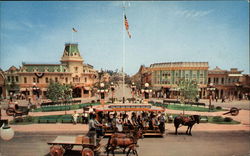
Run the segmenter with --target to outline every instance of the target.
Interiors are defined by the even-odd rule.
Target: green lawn
[[[200,122],[202,123],[206,123],[221,124],[240,124],[240,122],[236,121],[231,118],[228,117],[224,118],[220,116],[201,116],[201,118]],[[167,114],[167,117],[171,115],[172,115],[174,119],[176,117],[180,115],[178,114]],[[188,116],[186,113],[184,116]]]
[[[14,120],[10,121],[10,124],[16,124],[23,125],[27,124],[42,123],[72,123],[72,116],[71,114],[67,114],[65,115],[56,115],[40,116],[34,116],[36,117],[31,116],[27,116],[23,118],[18,118]],[[82,120],[81,117],[78,117],[78,121],[80,124]],[[82,114],[80,113],[79,115],[81,116]]]
[[[209,108],[202,106],[192,106],[188,104],[170,104],[168,105],[164,104],[156,103],[152,105],[168,108],[166,109],[177,110],[192,111],[205,112],[209,112]],[[210,112],[225,111],[224,109],[215,109],[215,108],[210,111]]]
[[[39,108],[34,109],[32,112],[45,112],[58,111],[73,110],[82,109],[83,107],[87,107],[91,105],[98,105],[101,103],[82,103],[84,104],[69,105],[54,106],[50,106]]]

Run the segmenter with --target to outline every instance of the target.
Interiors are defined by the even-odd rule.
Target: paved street
[[[179,135],[177,136],[172,133],[169,134],[163,138],[144,138],[143,140],[139,140],[139,144],[138,153],[141,156],[192,156],[198,155],[205,156],[245,156],[249,156],[249,149],[250,145],[249,140],[249,133],[241,131],[235,132],[193,132],[193,136]],[[46,143],[54,140],[57,135],[71,135],[73,136],[81,134],[79,133],[59,133],[55,134],[49,133],[28,133],[18,133],[12,141],[6,142],[0,141],[0,156],[43,156],[48,155],[50,146]],[[79,152],[75,151],[67,154],[68,155],[78,155],[80,156]],[[102,140],[102,144],[105,145],[108,139],[106,138]],[[115,155],[123,155],[118,149]],[[79,148],[74,148],[74,150],[79,150]],[[101,155],[107,155],[102,152]]]

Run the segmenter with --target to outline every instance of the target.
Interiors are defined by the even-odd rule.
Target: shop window
[[[24,83],[27,83],[27,77],[24,77]]]
[[[49,80],[47,76],[45,79],[46,83],[49,83]]]
[[[89,94],[89,90],[84,90],[84,94]]]

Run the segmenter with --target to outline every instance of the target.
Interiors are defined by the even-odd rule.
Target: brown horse
[[[186,133],[186,134],[191,135],[192,135],[191,132],[191,130],[193,126],[195,123],[199,124],[200,120],[200,116],[198,115],[193,115],[186,117],[182,116],[178,116],[174,118],[175,132],[176,136],[178,134],[177,129],[178,129],[180,124],[185,125],[183,126],[188,126]],[[189,129],[189,133],[188,131]]]
[[[139,138],[142,138],[142,130],[140,129],[135,129],[132,135],[120,134],[118,134],[116,133],[111,136],[108,141],[107,148],[106,146],[107,155],[109,155],[109,152],[112,151],[113,155],[114,156],[114,151],[117,147],[124,148],[123,152],[125,152],[125,149],[128,148],[127,156],[128,156],[130,152],[133,152],[133,154],[138,155],[136,150],[137,142]]]
[[[55,145],[54,145],[50,147],[50,156],[63,156],[64,152],[64,150],[61,146]]]

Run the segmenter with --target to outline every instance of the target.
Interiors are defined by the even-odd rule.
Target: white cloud
[[[177,11],[174,13],[178,16],[182,16],[188,18],[193,18],[202,17],[207,15],[213,12],[213,10],[203,10],[205,11],[199,10],[201,11],[197,10],[184,10],[182,9]]]
[[[7,21],[2,24],[3,28],[3,29],[12,30],[20,31],[27,30],[27,28],[29,29],[38,28],[42,28],[46,26],[43,24],[35,24],[28,21],[9,21],[11,20]]]

